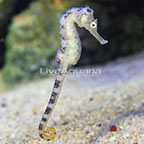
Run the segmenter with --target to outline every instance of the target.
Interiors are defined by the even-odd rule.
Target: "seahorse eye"
[[[93,28],[96,28],[97,26],[98,25],[94,22],[93,22],[89,25]]]

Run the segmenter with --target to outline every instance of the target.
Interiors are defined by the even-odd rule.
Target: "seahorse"
[[[47,123],[55,106],[60,93],[65,74],[69,65],[73,65],[77,64],[81,54],[81,42],[75,26],[76,22],[79,27],[83,27],[89,31],[102,45],[108,43],[108,41],[103,39],[98,33],[97,30],[97,26],[98,22],[97,19],[94,19],[93,11],[90,7],[86,6],[84,7],[77,8],[75,7],[70,9],[65,12],[61,17],[59,23],[60,21],[60,33],[61,45],[60,49],[58,49],[56,56],[57,71],[53,89],[51,94],[50,99],[43,115],[39,126],[39,134],[41,138],[48,141],[52,139],[56,136],[56,131],[52,128],[47,128],[46,130]]]

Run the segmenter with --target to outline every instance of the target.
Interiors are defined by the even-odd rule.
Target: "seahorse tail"
[[[52,128],[46,128],[47,123],[52,111],[52,108],[49,107],[49,104],[46,108],[46,109],[43,116],[39,125],[39,134],[42,139],[43,137],[43,139],[48,141],[52,139],[56,136],[56,131]]]
[[[42,130],[42,133],[39,134],[41,138],[43,138],[45,140],[49,141],[53,139],[56,135],[56,131],[52,128],[47,128],[45,132],[45,129]]]
[[[61,69],[58,69],[58,73],[57,73],[53,89],[50,99],[44,113],[39,126],[39,134],[42,139],[43,137],[43,139],[48,141],[52,139],[56,136],[56,131],[52,128],[47,128],[46,130],[47,123],[51,115],[52,111],[53,111],[55,106],[60,93],[62,84],[64,77],[65,74],[63,74]]]

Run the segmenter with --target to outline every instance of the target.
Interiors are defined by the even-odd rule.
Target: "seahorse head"
[[[87,5],[86,7],[80,8],[78,9],[77,14],[77,24],[81,27],[83,27],[87,29],[101,44],[105,44],[109,41],[103,39],[99,34],[98,35],[97,28],[98,20],[94,18],[93,10],[89,7]]]

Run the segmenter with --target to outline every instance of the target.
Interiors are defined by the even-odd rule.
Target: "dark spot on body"
[[[40,134],[40,137],[43,138],[43,136],[44,135]]]
[[[42,121],[46,122],[48,120],[46,118],[42,117]]]
[[[66,40],[64,36],[61,38],[64,40]]]
[[[66,15],[67,12],[64,12],[63,15]]]
[[[60,49],[62,53],[65,53],[66,51],[66,47],[63,47]]]
[[[73,13],[71,12],[67,12],[64,16],[64,18],[66,18],[71,14]]]
[[[80,8],[76,11],[81,11],[82,8]]]
[[[47,106],[46,111],[45,109],[45,114],[49,114],[51,110],[52,109]]]
[[[61,81],[60,81],[56,79],[55,82],[54,87],[57,88],[59,87]]]
[[[52,96],[56,96],[57,94],[58,93],[52,92]]]
[[[42,130],[43,129],[43,125],[41,123],[39,126],[39,130]]]
[[[57,58],[56,59],[56,63],[59,64],[61,63],[61,60]]]
[[[92,11],[92,10],[88,8],[87,11],[89,13],[93,12]]]
[[[55,97],[54,99],[50,99],[49,103],[54,104],[55,100]]]
[[[71,12],[66,13],[69,15],[73,13]]]
[[[60,75],[61,77],[63,75],[64,71],[62,71],[58,69],[57,68],[56,74]]]
[[[64,18],[67,18],[68,16],[69,15],[65,15]]]
[[[64,27],[64,25],[63,25],[60,26],[62,30]]]

